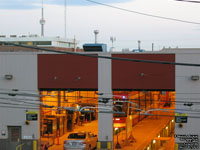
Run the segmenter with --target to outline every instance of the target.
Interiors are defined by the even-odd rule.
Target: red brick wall
[[[113,60],[112,63],[112,88],[115,89],[140,89],[138,90],[147,89],[154,89],[152,90],[161,89],[169,89],[174,90],[175,88],[175,66],[173,65],[158,64],[148,63],[135,62],[123,61]],[[175,62],[175,55],[173,54],[114,54],[111,56],[115,57],[128,58],[136,59],[151,60],[164,61]]]
[[[98,87],[98,69],[97,58],[86,57],[82,56],[58,54],[39,54],[38,57],[38,88],[62,88],[69,89],[67,88],[74,89],[95,89],[95,91]]]

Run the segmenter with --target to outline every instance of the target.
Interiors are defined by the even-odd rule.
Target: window
[[[68,138],[71,139],[85,139],[86,138],[86,134],[84,133],[73,133],[69,135]]]

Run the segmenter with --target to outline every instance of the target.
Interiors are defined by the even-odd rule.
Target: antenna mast
[[[112,48],[114,48],[114,43],[116,40],[116,38],[112,36],[111,35],[110,40],[112,43]]]
[[[67,36],[67,34],[66,31],[67,33],[66,29],[67,31],[66,27],[67,29],[66,24],[67,18],[66,20],[67,12],[67,0],[64,0],[64,36],[66,40]]]

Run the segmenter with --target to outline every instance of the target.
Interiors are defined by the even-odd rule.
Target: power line
[[[10,106],[0,105],[0,107],[5,108],[12,108],[25,109],[38,109],[39,110],[41,108],[35,107],[31,107],[17,106]]]
[[[19,104],[15,103],[5,102],[0,102],[0,104],[2,104],[6,105],[4,104],[9,105],[13,105],[17,106],[15,105],[26,106],[30,106],[28,107],[32,106],[30,107],[37,106],[38,106],[39,109],[39,105],[33,104],[23,104],[17,103]]]
[[[0,105],[0,107],[5,108],[10,108],[25,109],[39,109],[37,110],[41,109],[37,107],[31,107],[17,106],[19,107],[15,106],[12,106]],[[175,115],[164,115],[154,114],[140,113],[140,115],[151,116],[155,116],[170,117],[175,117]],[[200,117],[198,116],[191,116],[189,115],[186,117],[191,118],[196,118],[200,119]],[[132,114],[135,115],[139,115],[137,114]],[[167,111],[166,113],[168,113]]]
[[[166,117],[175,117],[175,115],[161,115],[157,114],[159,115],[154,114],[150,114],[140,113],[140,115],[150,116],[154,116],[157,117],[155,116],[159,117],[157,116]],[[189,118],[193,118],[200,119],[200,116],[192,116],[188,115],[187,117]]]
[[[196,3],[200,3],[200,1],[196,1],[188,0],[177,0],[175,1],[187,2]]]
[[[161,64],[174,65],[185,66],[189,66],[200,67],[200,64],[183,63],[178,63],[166,61],[156,61],[150,60],[134,59],[126,58],[114,57],[102,56],[91,54],[87,54],[74,52],[70,52],[54,50],[44,48],[36,47],[31,46],[23,45],[16,44],[9,42],[0,41],[0,45],[4,44],[16,46],[26,48],[34,49],[39,51],[43,51],[56,53],[65,54],[81,56],[96,58],[108,59],[113,60],[125,61],[134,62],[146,63]]]
[[[176,100],[172,100],[168,101],[167,99],[163,99],[156,101],[154,99],[150,99],[146,98],[147,99],[141,98],[125,98],[127,99],[121,98],[116,98],[114,97],[115,95],[112,97],[105,97],[107,96],[101,97],[96,97],[80,96],[63,96],[59,95],[60,98],[72,99],[76,99],[79,98],[79,101],[83,101],[80,99],[87,99],[84,101],[94,101],[101,100],[101,101],[105,99],[116,101],[119,100],[138,101],[147,101],[145,102],[151,101],[159,103],[162,102],[180,103],[189,103],[200,104],[200,102],[198,101],[190,101],[193,100],[199,100],[199,98],[176,98]],[[17,100],[21,102],[22,101],[27,102],[25,103],[29,103],[26,101],[36,102],[36,101],[40,102],[44,101],[42,102],[57,102],[59,101],[53,100],[43,100],[45,101],[41,100],[41,101],[38,99],[32,99],[17,97],[18,98],[4,97],[0,97],[0,99],[11,100],[16,101],[14,100],[18,101]],[[44,98],[49,97],[55,96],[54,99],[55,98],[59,98],[57,97],[54,95],[47,95],[43,97],[46,97]],[[70,103],[63,100],[66,102],[59,102],[61,103]],[[20,93],[16,94],[19,95],[23,95]],[[11,93],[10,93],[11,95],[13,94]],[[0,94],[2,94],[1,92]],[[25,94],[24,96],[26,96]]]
[[[119,100],[125,100],[137,102],[142,101],[142,102],[145,101],[147,102],[152,101],[154,103],[168,102],[173,103],[182,103],[183,105],[192,104],[200,104],[200,102],[198,101],[190,101],[193,100],[199,100],[199,98],[176,98],[176,100],[172,100],[168,101],[167,99],[163,99],[156,101],[154,99],[150,99],[146,98],[147,99],[141,98],[130,98],[126,99],[120,98],[121,99],[117,98],[117,99],[114,97],[98,97],[78,96],[63,96],[59,95],[60,98],[66,98],[62,101],[60,103],[70,103],[64,100],[71,98],[69,99],[78,99],[78,97],[80,102],[77,103],[81,103],[82,100],[80,99],[86,99],[84,100],[88,102],[91,101],[108,101],[112,100],[113,102]],[[19,97],[15,98],[7,97],[0,97],[0,99],[15,101],[21,102],[28,103],[37,102],[35,101],[41,102],[43,101],[44,103],[47,102],[59,102],[56,100],[47,100],[42,101],[33,99],[23,98]],[[58,98],[54,95],[46,95],[46,97],[44,98],[55,96],[55,98]],[[21,95],[23,94],[19,93],[15,95]],[[10,95],[13,95],[11,92]],[[0,94],[2,94],[1,92]],[[24,96],[26,96],[25,94]],[[35,104],[37,103],[33,103]]]
[[[60,106],[60,107],[52,105],[52,106],[45,105],[44,103],[48,101],[46,101],[45,101],[41,104],[34,103],[25,101],[26,99],[21,100],[19,99],[15,99],[1,98],[0,96],[0,100],[1,99],[5,101],[5,100],[9,101],[7,100],[14,102],[21,102],[20,104],[12,103],[10,103],[0,102],[0,104],[5,104],[16,105],[20,105],[27,106],[34,105],[39,107],[39,105],[43,106],[47,108],[51,108],[54,107],[59,108],[63,108],[66,106]],[[200,112],[200,109],[177,109],[175,110],[187,111],[196,112]],[[94,105],[98,105],[100,104],[90,103],[82,103],[66,102],[59,102],[62,103],[69,103],[83,105],[81,104]],[[153,101],[152,105],[153,104],[159,103],[161,102]],[[111,105],[109,106],[114,106],[114,107],[118,105]],[[27,104],[22,104],[22,102],[25,103]],[[168,110],[166,109],[168,108],[164,109],[162,110]],[[54,101],[54,102],[58,102],[59,101]],[[142,106],[144,105],[140,105],[140,107]],[[30,100],[28,99],[27,99],[28,101]],[[49,101],[50,102],[51,102],[53,101]],[[163,108],[158,108],[161,109]],[[118,102],[117,100],[116,102]]]
[[[98,2],[91,0],[84,0],[86,1],[100,5],[116,9],[128,12],[137,14],[150,17],[162,19],[174,21],[179,22],[193,24],[200,25],[200,22],[195,22],[189,21],[178,19],[167,17],[160,16],[156,15],[153,15],[141,12],[136,11],[123,8],[115,6],[110,5],[103,3]]]
[[[160,108],[156,108],[160,110],[158,110],[154,109],[157,111],[161,111],[172,110],[176,111],[174,110],[181,111],[187,111],[193,113],[191,112],[195,113],[195,114],[200,112],[200,109],[174,109]],[[37,109],[38,109],[40,104],[33,103],[29,103],[27,102],[28,104],[22,104],[10,103],[0,102],[0,104],[4,104],[4,105],[6,108],[5,104],[10,105],[20,105],[20,107],[23,106],[23,108],[27,108],[31,107],[31,109],[33,105],[38,106]],[[45,108],[51,108],[56,107],[58,109],[65,109],[65,106],[59,106],[61,107],[56,106],[52,106],[50,107],[51,106]],[[90,104],[94,105],[98,105],[100,104],[88,103],[81,103],[83,104],[92,105]],[[19,102],[17,101],[19,100],[15,100],[11,99],[13,101]],[[111,105],[109,105],[114,107],[118,105]],[[5,100],[7,98],[0,98],[1,99]],[[21,102],[25,102],[27,101],[19,101]],[[155,104],[155,100],[154,103],[152,104]],[[10,99],[8,99],[6,100],[10,100]],[[74,104],[76,104],[75,102]],[[154,111],[153,109],[152,111]]]

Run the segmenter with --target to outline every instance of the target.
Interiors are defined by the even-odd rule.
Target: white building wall
[[[191,76],[196,75],[200,76],[200,67],[182,66],[176,66],[176,81],[175,85],[176,93],[176,109],[183,109],[183,110],[177,110],[178,112],[187,114],[188,118],[187,123],[176,123],[175,126],[175,142],[178,143],[185,143],[185,149],[187,150],[191,149],[188,146],[190,145],[194,147],[196,145],[198,146],[194,149],[200,149],[200,148],[198,148],[200,132],[200,113],[192,111],[196,109],[200,110],[200,80],[195,81],[191,80]],[[187,53],[181,52],[176,52],[176,62],[183,63],[189,63],[200,64],[200,52],[198,51],[193,52],[195,51],[190,52],[188,49]],[[183,105],[185,104],[179,101],[182,101],[186,103],[194,102],[198,102],[199,103],[194,103],[191,107]],[[190,135],[195,135],[196,137],[194,138]],[[182,111],[185,110],[187,110],[185,109],[189,109],[189,111]],[[189,139],[193,139],[190,142]],[[186,136],[186,139],[182,139],[185,138]],[[178,145],[181,146],[181,144]],[[181,149],[180,146],[179,149]]]
[[[22,139],[30,139],[32,138],[37,139],[41,136],[39,134],[40,128],[39,124],[40,120],[38,116],[38,121],[30,121],[30,124],[28,125],[25,124],[26,118],[26,111],[37,111],[39,117],[39,109],[30,109],[29,110],[30,106],[25,106],[25,103],[20,102],[12,101],[9,99],[14,99],[18,100],[21,98],[26,100],[29,99],[35,100],[39,100],[39,98],[37,97],[33,97],[27,96],[29,97],[21,96],[9,96],[6,94],[1,94],[8,92],[12,89],[18,89],[19,94],[23,92],[28,93],[37,93],[37,59],[37,55],[29,52],[30,53],[15,53],[11,52],[13,53],[0,53],[0,109],[0,131],[6,131],[6,135],[4,135],[0,134],[0,139],[7,139],[8,137],[8,132],[7,127],[10,126],[21,126],[22,134]],[[13,75],[13,79],[9,80],[6,80],[4,76],[8,74],[9,75]],[[9,108],[9,106],[16,107],[27,107],[25,108]],[[17,105],[4,104],[3,103],[10,103],[14,103]],[[34,104],[33,107],[34,107],[38,106]]]

